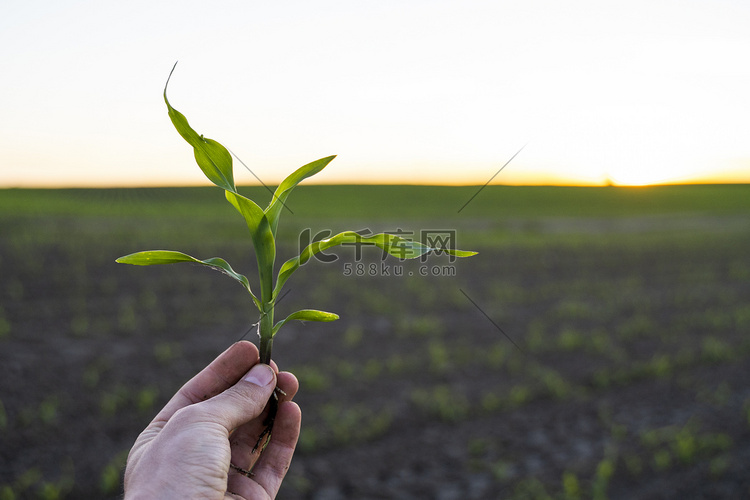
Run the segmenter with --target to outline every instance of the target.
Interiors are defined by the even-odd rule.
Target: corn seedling
[[[615,457],[605,457],[597,464],[595,476],[592,480],[591,489],[591,496],[593,500],[606,500],[609,483],[616,469],[616,464]]]
[[[564,498],[567,500],[578,500],[582,498],[582,492],[580,484],[578,478],[575,473],[569,471],[565,471],[562,476],[562,482]]]
[[[385,252],[401,259],[412,259],[425,255],[434,250],[440,250],[457,257],[467,257],[477,253],[452,249],[436,249],[424,244],[392,234],[384,233],[366,236],[353,231],[345,231],[331,237],[310,243],[298,256],[291,258],[282,264],[274,281],[274,265],[276,257],[276,240],[279,221],[290,193],[301,181],[322,171],[336,156],[329,156],[312,162],[299,168],[281,182],[275,191],[269,205],[264,209],[238,192],[234,179],[232,154],[223,145],[198,133],[191,128],[185,116],[172,107],[167,97],[168,78],[163,95],[172,124],[187,143],[193,147],[195,160],[207,178],[215,185],[224,190],[226,200],[239,212],[246,222],[254,248],[258,271],[259,283],[258,293],[254,293],[247,277],[235,271],[226,260],[218,257],[199,259],[178,251],[164,250],[142,251],[118,258],[116,262],[137,265],[155,265],[187,262],[202,265],[221,272],[238,282],[249,295],[259,314],[257,329],[259,337],[260,362],[268,364],[271,360],[273,339],[282,326],[293,320],[328,322],[339,318],[335,313],[311,309],[299,310],[274,323],[275,308],[281,296],[282,288],[296,270],[314,256],[332,247],[344,244],[367,244],[377,246]],[[269,414],[274,415],[276,404],[272,397]],[[271,427],[273,419],[271,415],[267,429]]]

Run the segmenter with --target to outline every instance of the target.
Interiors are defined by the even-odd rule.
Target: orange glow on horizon
[[[467,180],[449,179],[441,180],[412,177],[393,179],[356,179],[343,177],[337,178],[306,179],[303,184],[314,185],[422,185],[445,186],[472,186],[493,185],[516,186],[573,186],[596,187],[610,186],[623,187],[642,187],[668,185],[735,184],[750,184],[750,175],[729,174],[706,176],[697,175],[689,178],[676,176],[671,178],[664,176],[604,176],[600,181],[580,178],[566,178],[555,175],[530,175],[508,179],[500,176],[489,183],[478,178]],[[106,182],[98,182],[87,179],[71,179],[62,182],[58,181],[44,182],[26,182],[22,181],[5,183],[0,189],[16,188],[25,189],[105,188],[193,187],[211,187],[211,182],[191,179],[175,183],[173,178],[151,179],[146,182],[137,179],[117,180]],[[238,180],[237,186],[256,186],[259,182],[245,182]],[[268,181],[263,184],[274,188],[279,182]]]
[[[669,161],[645,163],[636,166],[625,162],[610,165],[606,170],[576,165],[584,163],[568,161],[555,161],[537,158],[517,159],[500,170],[502,163],[469,161],[465,163],[418,161],[389,165],[365,162],[354,155],[342,156],[318,175],[305,180],[303,184],[354,185],[410,185],[471,186],[494,185],[525,186],[638,186],[692,184],[750,184],[750,158],[719,162],[715,168],[708,169],[698,164],[675,166]],[[50,170],[28,165],[14,170],[0,183],[1,187],[32,188],[92,188],[125,187],[206,186],[211,185],[190,158],[182,158],[170,163],[171,170],[162,172],[114,167],[106,178],[77,173],[63,178],[52,176]],[[275,186],[301,163],[295,158],[276,161],[253,161],[253,173],[268,186]],[[238,185],[249,186],[260,184],[255,176],[235,162],[235,181]]]

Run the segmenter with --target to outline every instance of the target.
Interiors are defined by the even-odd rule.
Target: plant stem
[[[263,303],[265,310],[260,319],[258,331],[260,339],[260,362],[270,366],[273,340],[272,332],[273,324],[273,305],[268,306],[268,303]],[[278,395],[274,391],[267,404],[267,408],[268,412],[263,422],[264,428],[259,437],[253,449],[253,454],[259,449],[261,454],[269,442],[275,419],[278,408]],[[258,460],[250,467],[251,473]]]
[[[259,271],[261,304],[262,308],[258,328],[259,340],[260,362],[270,365],[272,352],[274,308],[272,278],[274,251],[268,263],[263,259],[257,249],[268,242],[259,242],[254,240]],[[267,414],[263,423],[264,427],[253,449],[253,454],[259,449],[261,454],[270,440],[279,402],[276,387],[267,404]],[[257,461],[250,467],[251,472]],[[273,242],[271,237],[271,246]]]
[[[263,314],[260,320],[258,333],[260,338],[260,362],[266,364],[270,364],[271,359],[273,339],[272,335],[273,321],[273,306]]]

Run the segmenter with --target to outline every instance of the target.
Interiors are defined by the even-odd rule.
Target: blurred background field
[[[355,262],[355,248],[340,248],[336,262],[310,262],[294,275],[277,315],[308,306],[338,312],[342,320],[326,324],[294,324],[275,340],[274,359],[301,379],[298,401],[303,411],[303,434],[280,499],[395,498],[741,498],[750,494],[746,465],[750,460],[750,191],[749,185],[622,187],[541,187],[301,186],[291,195],[280,225],[278,265],[297,253],[301,234],[351,229],[379,231],[455,231],[457,247],[481,252],[476,257],[452,262],[442,254],[423,262],[381,261],[379,252],[365,247],[363,262]],[[141,268],[114,264],[116,257],[142,249],[176,249],[201,258],[222,256],[254,283],[255,265],[244,223],[216,188],[145,188],[68,190],[0,190],[0,498],[118,498],[125,456],[137,435],[177,388],[231,343],[243,337],[255,340],[253,309],[242,289],[216,272],[188,265]],[[265,202],[271,196],[262,186],[242,189],[242,193]]]

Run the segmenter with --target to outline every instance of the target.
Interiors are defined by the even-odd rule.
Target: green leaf
[[[277,230],[278,222],[285,203],[292,190],[303,180],[316,174],[325,168],[336,156],[332,155],[315,161],[301,167],[284,179],[275,191],[272,200],[266,209],[265,212],[271,224],[272,231],[275,237]]]
[[[261,299],[264,303],[268,303],[272,300],[273,278],[273,267],[275,259],[275,240],[268,219],[261,208],[253,201],[238,194],[226,190],[225,194],[226,198],[238,211],[245,219],[252,237],[257,260],[261,287]]]
[[[286,323],[293,320],[327,322],[338,320],[339,318],[338,314],[323,311],[308,309],[296,311],[283,320],[276,323],[272,331],[272,335],[275,335],[278,330]]]
[[[186,262],[204,265],[221,272],[231,277],[237,281],[250,293],[259,309],[260,307],[259,303],[252,291],[248,280],[245,276],[234,271],[230,265],[223,259],[216,257],[204,260],[200,260],[181,252],[162,250],[153,250],[133,253],[116,259],[117,263],[146,266],[147,265],[156,265],[178,263]]]
[[[164,100],[168,108],[168,114],[174,126],[178,132],[194,149],[194,156],[199,166],[208,179],[216,185],[228,191],[236,192],[233,176],[233,168],[231,155],[226,148],[214,140],[205,138],[191,128],[185,116],[171,106],[167,98],[167,87],[173,71],[173,67],[164,89]]]
[[[226,191],[225,196],[228,202],[233,205],[236,210],[243,216],[252,235],[263,224],[263,220],[266,216],[261,208],[253,201],[237,193]]]
[[[280,269],[273,294],[274,299],[278,295],[283,286],[293,272],[310,259],[314,255],[332,247],[343,244],[371,244],[380,248],[389,254],[400,259],[411,259],[419,257],[433,251],[441,251],[457,257],[468,257],[476,254],[477,252],[452,249],[438,249],[423,244],[417,241],[411,240],[387,233],[383,233],[367,236],[351,231],[345,231],[330,238],[311,243],[302,252],[299,256],[287,260]]]

